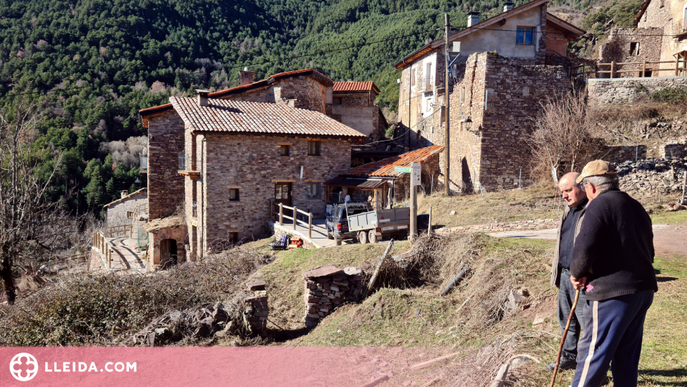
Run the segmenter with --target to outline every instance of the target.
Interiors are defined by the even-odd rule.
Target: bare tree
[[[603,140],[592,137],[595,124],[593,118],[588,112],[588,108],[583,96],[570,94],[558,100],[552,100],[542,103],[542,113],[538,120],[536,130],[526,139],[532,150],[532,162],[533,176],[544,180],[551,176],[552,170],[559,176],[567,172],[574,171],[601,154],[604,147]]]
[[[20,103],[12,108],[4,109],[0,114],[0,276],[8,303],[13,304],[16,298],[13,273],[17,264],[42,251],[51,251],[56,241],[66,233],[58,221],[62,217],[58,203],[50,203],[45,200],[45,193],[56,174],[61,163],[61,155],[56,155],[54,167],[47,179],[41,179],[38,174],[38,161],[30,155],[30,144],[36,131],[39,114],[36,106]]]

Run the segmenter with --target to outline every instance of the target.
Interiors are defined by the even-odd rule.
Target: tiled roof
[[[142,124],[146,128],[148,128],[148,124],[149,118],[153,116],[173,109],[171,103],[167,104],[161,105],[139,110],[139,118]]]
[[[409,167],[412,162],[424,162],[430,157],[435,155],[443,151],[443,146],[439,145],[434,145],[409,152],[393,157],[366,164],[351,169],[344,175],[355,176],[367,176],[390,177],[397,177],[402,175],[402,173],[394,172],[394,167],[399,166]]]
[[[104,205],[104,209],[105,208],[112,206],[139,194],[144,193],[146,192],[147,188],[144,187],[126,196],[114,201]]]
[[[325,86],[331,86],[335,83],[332,80],[321,73],[313,69],[303,69],[299,70],[284,72],[273,75],[265,79],[248,84],[224,90],[217,91],[209,94],[209,97],[214,98],[221,98],[222,96],[229,95],[239,94],[246,91],[271,85],[273,83],[282,79],[300,76],[310,76]]]
[[[212,132],[291,135],[304,135],[326,137],[365,138],[365,135],[321,113],[311,110],[295,108],[284,104],[212,99],[208,99],[208,106],[202,107],[198,105],[195,98],[170,97],[171,103],[186,125],[196,132]]]
[[[335,82],[332,88],[333,92],[344,92],[348,91],[357,92],[366,92],[373,91],[379,94],[379,90],[372,80],[367,82]]]

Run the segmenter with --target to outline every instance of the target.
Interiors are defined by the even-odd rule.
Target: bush
[[[652,101],[674,104],[682,103],[687,102],[687,87],[677,86],[679,87],[670,87],[655,91],[650,94],[649,97]]]
[[[86,274],[63,280],[20,300],[12,307],[0,308],[0,346],[67,346],[120,344],[134,333],[148,324],[153,318],[173,309],[185,309],[202,304],[210,305],[228,298],[242,287],[249,274],[259,267],[259,257],[254,253],[237,248],[198,263],[185,264],[154,276],[120,275],[98,275]]]

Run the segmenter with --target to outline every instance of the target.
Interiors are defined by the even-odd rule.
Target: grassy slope
[[[507,317],[495,324],[486,324],[478,329],[466,329],[472,306],[480,308],[471,300],[463,310],[457,311],[471,292],[465,283],[446,297],[437,296],[442,286],[434,285],[410,289],[381,289],[360,304],[344,306],[327,318],[313,331],[290,341],[285,345],[308,346],[381,346],[479,348],[504,334],[516,334],[524,338],[519,342],[517,350],[533,355],[545,364],[554,360],[560,337],[560,329],[555,318],[555,290],[548,285],[549,267],[554,242],[517,239],[499,239],[482,236],[479,260],[496,260],[517,286],[526,286],[531,294],[529,309]],[[687,290],[687,257],[657,257],[655,267],[660,273],[659,291],[647,317],[640,373],[640,386],[669,385],[683,385],[687,380],[687,334],[687,306],[681,298]],[[369,262],[374,263],[382,253],[386,243],[374,245],[352,245],[320,250],[297,250],[279,253],[275,262],[263,268],[258,275],[267,282],[270,292],[271,312],[270,319],[285,329],[297,329],[302,326],[303,310],[303,281],[300,274],[304,271],[322,265],[332,263],[341,267]],[[552,195],[540,192],[515,191],[510,193],[498,193],[447,199],[440,196],[424,198],[424,204],[428,202],[445,210],[456,209],[460,215],[452,216],[459,221],[452,225],[478,223],[483,219],[500,214],[511,202],[525,209],[498,219],[536,218],[542,212],[536,201],[553,201]],[[548,385],[549,373],[540,365],[529,365],[515,373],[519,385]],[[687,218],[687,211],[657,213],[652,215],[654,223],[683,223]],[[396,244],[392,254],[404,253],[409,247],[406,241]],[[561,372],[561,385],[569,385],[573,372]],[[548,317],[545,323],[533,326],[533,320],[536,315]],[[460,214],[460,209],[466,210],[467,214]]]

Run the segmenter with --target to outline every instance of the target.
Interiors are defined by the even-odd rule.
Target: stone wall
[[[148,168],[147,179],[149,220],[166,217],[174,214],[176,209],[184,201],[184,178],[178,174],[179,166],[178,154],[184,152],[184,124],[179,115],[174,111],[169,111],[164,114],[150,117],[148,131],[149,140],[148,147]]]
[[[670,143],[662,146],[660,152],[662,158],[683,158],[687,157],[687,143]]]
[[[598,79],[588,78],[587,88],[589,104],[621,104],[632,103],[645,98],[653,92],[670,87],[687,87],[687,77],[654,77],[650,78],[628,78],[606,79]]]
[[[186,262],[186,257],[185,244],[187,233],[187,226],[182,224],[172,226],[158,229],[149,233],[149,237],[148,260],[146,266],[146,271],[152,271],[169,268],[174,263],[166,261],[161,255],[161,241],[170,239],[175,241],[177,252],[177,264]]]
[[[512,188],[518,185],[521,169],[523,185],[530,184],[528,150],[524,138],[535,129],[535,120],[542,108],[541,103],[564,95],[568,90],[568,80],[562,67],[532,65],[532,60],[502,57],[494,53],[482,53],[468,59],[466,75],[462,82],[455,86],[452,94],[451,125],[452,140],[451,153],[451,179],[456,188],[463,191],[478,190],[481,186],[487,190]],[[473,120],[469,130],[460,122],[469,117]]]
[[[206,134],[201,171],[202,192],[198,192],[198,220],[196,224],[200,239],[209,242],[215,239],[229,239],[229,233],[237,232],[239,239],[256,237],[266,233],[269,217],[270,201],[275,199],[275,183],[292,183],[292,204],[304,211],[313,213],[316,218],[323,218],[325,213],[325,190],[323,186],[318,198],[307,198],[307,182],[321,183],[347,171],[350,165],[351,143],[342,139],[322,139],[321,144],[321,156],[307,156],[308,140],[304,138],[218,134]],[[229,201],[228,189],[239,189],[239,201]],[[290,144],[290,156],[280,156],[280,144]],[[200,251],[207,250],[206,245]]]
[[[620,189],[626,192],[635,198],[640,199],[660,195],[681,194],[682,190],[683,174],[687,169],[687,157],[681,158],[673,158],[669,160],[663,159],[651,159],[641,160],[634,162],[629,161],[615,165],[619,177]]]
[[[331,91],[331,87],[327,87],[311,77],[305,76],[282,79],[268,87],[252,90],[248,90],[238,94],[233,94],[220,97],[220,99],[259,102],[282,103],[288,103],[289,100],[296,100],[293,106],[317,111],[326,114],[331,114],[331,106],[332,102]]]
[[[642,77],[643,61],[652,62],[656,62],[660,61],[661,52],[658,48],[661,44],[663,28],[620,28],[616,29],[612,29],[609,37],[603,45],[600,52],[601,57],[600,60],[604,63],[609,63],[613,61],[617,63],[638,63],[614,66],[614,71],[621,70],[637,70],[630,72],[626,72],[614,73],[614,78],[625,78]],[[659,64],[648,64],[645,71],[650,72],[658,68]],[[646,75],[654,76],[671,75],[667,72],[654,72]],[[599,78],[610,78],[610,73],[600,73]],[[610,70],[610,66],[602,66],[601,70]]]
[[[312,330],[321,320],[333,312],[336,308],[345,303],[350,302],[357,302],[362,295],[365,284],[365,276],[362,270],[354,267],[347,267],[342,270],[333,265],[328,265],[306,271],[302,274],[305,281],[304,301],[306,305],[305,318],[305,327]]]
[[[647,154],[647,149],[646,145],[637,145],[635,146],[613,146],[607,147],[604,155],[600,158],[609,162],[614,163],[619,163],[630,160],[633,161],[643,159],[645,159]]]
[[[132,224],[133,219],[129,216],[129,212],[132,216],[136,211],[136,209],[144,207],[147,203],[147,190],[143,189],[115,202],[108,204],[107,209],[107,226],[109,227],[113,226],[128,225]]]
[[[264,335],[269,314],[268,295],[265,289],[265,283],[261,281],[247,283],[247,289],[245,292],[245,305],[244,316],[245,324],[250,330],[252,334]]]

